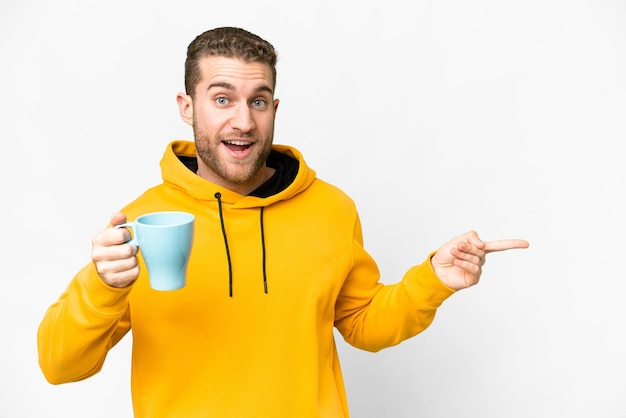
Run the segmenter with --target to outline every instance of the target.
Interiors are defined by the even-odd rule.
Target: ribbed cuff
[[[434,270],[430,261],[435,252],[432,252],[422,264],[415,266],[408,270],[404,277],[403,281],[409,289],[409,292],[414,302],[420,307],[437,308],[449,297],[457,291],[447,286],[439,279]]]
[[[128,297],[132,288],[132,285],[125,288],[118,288],[107,285],[98,274],[94,265],[90,263],[80,270],[77,276],[82,299],[96,312],[103,315],[119,315],[126,310],[128,303]]]

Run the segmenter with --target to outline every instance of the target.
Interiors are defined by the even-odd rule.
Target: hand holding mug
[[[131,239],[131,235],[129,231],[125,229],[108,228],[94,236],[92,240],[92,251],[91,256],[98,273],[104,282],[110,286],[120,288],[126,287],[133,283],[138,277],[139,273],[139,267],[136,256],[138,249],[135,245],[127,243]],[[127,217],[121,213],[116,213],[112,215],[110,222],[114,226],[125,223]]]
[[[139,276],[139,267],[136,255],[140,249],[147,268],[151,287],[156,290],[176,290],[186,285],[186,272],[192,245],[195,219],[193,215],[183,212],[155,212],[140,216],[135,221],[127,222],[124,213],[115,213],[111,219],[112,228],[108,228],[95,236],[92,242],[92,259],[101,278],[110,286],[121,288],[131,285]]]
[[[195,217],[187,212],[166,211],[149,213],[138,217],[135,221],[127,222],[115,225],[115,229],[126,228],[132,229],[133,237],[128,243],[139,248],[147,269],[151,287],[156,290],[175,290],[184,287],[186,283],[186,272],[193,241]]]

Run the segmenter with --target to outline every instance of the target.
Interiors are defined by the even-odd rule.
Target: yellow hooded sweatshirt
[[[454,292],[435,276],[429,260],[410,269],[396,285],[380,284],[378,267],[363,247],[361,227],[354,202],[339,189],[317,178],[296,149],[275,144],[273,150],[299,160],[297,175],[287,188],[267,198],[240,195],[204,180],[184,165],[179,157],[195,158],[194,142],[176,141],[170,143],[161,161],[163,183],[151,188],[122,210],[130,221],[150,211],[187,211],[196,215],[195,234],[186,287],[175,291],[152,291],[139,251],[140,275],[135,284],[123,289],[109,287],[100,279],[92,262],[79,271],[60,298],[47,310],[38,331],[39,363],[46,378],[53,384],[82,380],[99,372],[110,349],[132,329],[132,395],[135,418],[255,417],[292,418],[349,417],[348,405],[334,339],[333,326],[353,346],[374,352],[396,344],[428,328],[442,302]]]

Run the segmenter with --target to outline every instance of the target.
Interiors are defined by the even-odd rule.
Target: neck
[[[211,171],[200,165],[197,171],[197,175],[219,186],[244,196],[249,194],[268,180],[275,173],[275,169],[264,165],[255,176],[248,181],[239,183],[229,181],[217,175]]]

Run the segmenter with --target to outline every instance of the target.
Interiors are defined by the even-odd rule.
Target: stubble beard
[[[220,155],[220,149],[223,138],[217,137],[213,138],[209,135],[203,132],[194,125],[193,128],[196,146],[197,155],[209,170],[226,182],[239,185],[243,185],[253,182],[262,169],[266,164],[267,159],[271,153],[273,138],[273,133],[269,134],[268,138],[255,138],[255,143],[253,153],[244,160],[239,160],[233,159],[229,161],[225,161]]]

